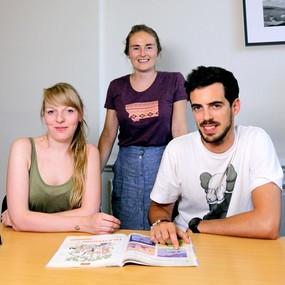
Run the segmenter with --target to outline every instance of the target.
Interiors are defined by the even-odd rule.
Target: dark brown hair
[[[124,52],[128,57],[129,53],[129,48],[130,38],[136,33],[141,32],[145,32],[153,36],[156,42],[158,53],[158,54],[160,53],[162,49],[159,38],[155,30],[143,24],[139,24],[141,25],[134,25],[128,35],[126,39]]]

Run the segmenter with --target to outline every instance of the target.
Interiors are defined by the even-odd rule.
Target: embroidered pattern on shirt
[[[154,117],[158,117],[159,115],[158,105],[158,101],[152,101],[148,102],[137,103],[127,104],[125,107],[130,119],[135,122],[137,122],[141,120]]]

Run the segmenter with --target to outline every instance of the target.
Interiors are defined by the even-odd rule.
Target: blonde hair
[[[58,83],[53,86],[44,90],[43,97],[41,112],[41,116],[43,119],[46,104],[58,105],[62,105],[69,106],[75,108],[78,112],[81,119],[78,124],[70,145],[70,152],[73,160],[73,164],[74,169],[72,178],[73,182],[73,186],[72,193],[70,197],[70,208],[77,208],[81,206],[82,197],[85,186],[86,171],[87,159],[87,145],[86,132],[85,128],[87,125],[83,117],[84,113],[84,108],[83,103],[78,93],[74,87],[67,83]]]

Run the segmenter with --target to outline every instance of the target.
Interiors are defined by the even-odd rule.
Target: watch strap
[[[191,219],[189,223],[188,224],[190,230],[194,233],[200,233],[199,229],[198,228],[199,223],[203,220],[202,219],[198,217],[194,217],[196,218]]]

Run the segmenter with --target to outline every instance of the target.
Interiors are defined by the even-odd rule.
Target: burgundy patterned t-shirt
[[[146,90],[142,92],[138,92],[133,89],[130,83],[130,74],[114,80],[110,83],[105,104],[105,108],[115,110],[119,121],[119,134],[118,138],[120,146],[159,146],[166,145],[172,138],[171,130],[173,106],[174,102],[187,99],[187,95],[184,86],[185,80],[181,73],[175,72],[158,72],[155,80],[151,86]]]

